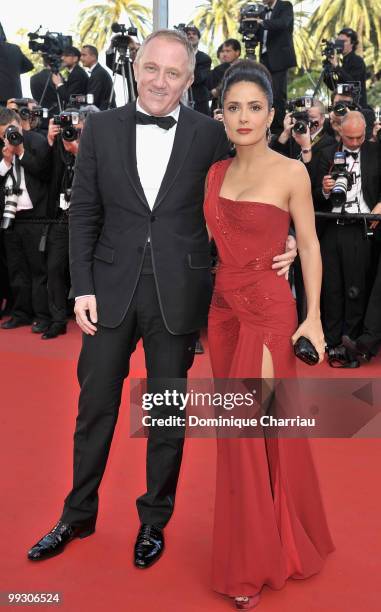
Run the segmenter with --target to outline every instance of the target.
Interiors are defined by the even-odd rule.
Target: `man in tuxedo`
[[[369,290],[369,274],[371,270],[371,243],[366,238],[363,220],[351,218],[349,214],[348,218],[329,221],[326,225],[321,240],[321,249],[323,264],[323,280],[322,293],[324,309],[323,323],[328,349],[328,358],[333,367],[358,367],[358,360],[346,350],[342,343],[343,334],[356,341],[362,331]],[[342,142],[323,152],[320,161],[320,186],[320,196],[321,208],[333,212],[342,212],[342,206],[333,206],[330,199],[335,182],[331,175],[334,155],[337,150],[346,152],[346,164],[348,172],[353,173],[355,178],[352,188],[348,190],[344,209],[345,213],[381,213],[381,170],[379,149],[377,144],[365,140],[365,119],[359,111],[352,111],[343,117],[340,128]]]
[[[42,233],[42,225],[23,222],[28,219],[46,217],[48,201],[48,183],[50,164],[50,152],[45,138],[32,130],[23,132],[19,115],[11,109],[1,108],[0,113],[0,137],[4,142],[1,153],[2,157],[0,164],[1,214],[3,216],[5,189],[10,185],[20,190],[17,200],[17,208],[13,228],[5,229],[4,238],[10,282],[14,301],[10,319],[1,325],[2,329],[9,329],[32,324],[32,333],[43,333],[50,324],[47,289],[47,271],[43,254],[38,250]],[[14,125],[23,137],[23,142],[14,147],[5,137],[8,127]]]
[[[194,79],[191,88],[192,101],[194,102],[193,109],[206,115],[210,115],[209,106],[209,96],[210,98],[208,83],[211,67],[211,58],[205,53],[199,50],[198,47],[201,36],[201,34],[197,27],[193,26],[187,26],[185,29],[186,35],[194,50],[196,61],[194,73]]]
[[[71,95],[76,94],[86,94],[87,92],[89,80],[88,76],[83,68],[79,66],[79,62],[81,55],[80,50],[72,46],[67,48],[63,51],[62,58],[63,67],[68,69],[69,74],[67,80],[64,80],[61,74],[52,74],[52,81],[55,86],[61,101],[65,104],[69,101]]]
[[[71,539],[89,535],[94,531],[98,508],[98,488],[104,472],[117,418],[123,384],[129,370],[129,360],[139,338],[143,339],[147,372],[147,390],[186,389],[184,380],[192,363],[198,330],[206,323],[211,291],[210,258],[208,238],[203,212],[204,183],[209,167],[228,153],[229,147],[222,124],[179,104],[179,100],[192,83],[195,59],[192,47],[180,31],[160,30],[150,35],[139,50],[134,66],[139,95],[137,101],[107,113],[89,115],[80,143],[70,209],[70,254],[72,283],[76,301],[76,319],[84,333],[78,370],[81,391],[75,436],[73,489],[66,498],[63,513],[57,525],[29,551],[29,559],[37,560],[59,553]],[[147,447],[147,492],[136,500],[141,524],[136,542],[134,560],[136,567],[146,568],[159,558],[164,548],[163,529],[172,515],[183,447],[183,430],[177,438],[150,429]],[[168,402],[164,407],[155,409],[154,414],[169,414],[172,407]],[[286,253],[280,260],[291,259]]]
[[[84,45],[81,50],[81,61],[89,77],[87,88],[87,93],[94,96],[93,104],[101,110],[106,110],[109,108],[115,108],[115,94],[113,93],[110,103],[110,98],[113,85],[111,77],[107,70],[98,63],[98,52],[95,46],[89,45]]]
[[[260,52],[260,61],[267,67],[271,74],[273,87],[275,115],[272,127],[274,133],[282,132],[287,98],[287,75],[288,69],[296,66],[296,58],[293,41],[293,32],[294,20],[293,7],[290,1],[282,0],[262,0],[267,7],[267,11],[264,19],[256,19],[259,24]]]
[[[226,70],[236,61],[240,58],[241,52],[241,43],[236,39],[231,38],[224,41],[220,48],[220,55],[217,51],[217,55],[219,58],[221,63],[211,70],[208,80],[208,87],[212,96],[211,115],[219,106],[219,99],[221,84]]]
[[[30,81],[30,87],[33,98],[38,102],[38,104],[48,109],[49,113],[49,117],[51,117],[59,112],[59,108],[58,103],[59,99],[57,93],[56,88],[52,81],[52,72],[49,66],[48,59],[44,55],[42,56],[44,67],[41,71],[31,76]]]
[[[8,99],[13,98],[22,98],[20,75],[33,69],[33,64],[22,52],[18,46],[7,42],[0,23],[0,106],[5,106]]]
[[[342,83],[359,82],[361,87],[359,100],[358,101],[361,107],[365,108],[367,105],[367,97],[366,86],[367,72],[365,63],[362,57],[355,53],[359,43],[357,34],[352,28],[343,28],[339,33],[337,38],[343,41],[344,44],[342,65],[340,65],[337,54],[328,59],[332,65],[333,75],[333,79],[329,77],[325,79],[327,86],[332,89],[333,83],[336,87],[338,83]]]

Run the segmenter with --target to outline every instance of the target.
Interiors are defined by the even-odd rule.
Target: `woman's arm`
[[[308,172],[300,162],[292,162],[292,184],[290,192],[289,209],[295,227],[297,244],[302,266],[303,278],[307,299],[307,315],[306,319],[296,332],[292,339],[294,343],[302,335],[310,339],[319,353],[322,361],[324,354],[325,344],[320,317],[320,297],[322,277],[322,265],[319,242],[316,233],[314,211],[311,192],[311,186]]]

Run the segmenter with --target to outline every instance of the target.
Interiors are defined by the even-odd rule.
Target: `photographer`
[[[366,126],[366,139],[371,141],[375,119],[375,114],[373,109],[369,107],[363,108],[359,105],[358,100],[360,93],[356,85],[349,83],[343,83],[338,85],[332,95],[332,104],[329,108],[329,119],[325,121],[324,131],[334,137],[338,143],[341,140],[340,129],[342,118],[349,112],[355,110],[360,111],[365,118]]]
[[[366,67],[363,59],[355,52],[358,45],[358,35],[352,28],[343,28],[339,33],[337,40],[343,41],[343,61],[341,66],[336,52],[331,56],[328,59],[332,66],[336,83],[340,83],[359,82],[361,87],[359,102],[360,106],[364,108],[367,104],[366,82],[367,74]],[[325,80],[328,87],[332,89],[332,79]]]
[[[136,57],[136,55],[140,45],[130,36],[123,33],[116,33],[112,38],[110,46],[106,51],[106,65],[113,74],[117,74],[123,76],[122,66],[124,65],[124,75],[127,82],[128,100],[125,98],[125,104],[128,101],[132,101],[137,98],[138,92],[133,70],[132,67]]]
[[[321,202],[327,211],[349,213],[348,218],[328,221],[321,239],[321,249],[323,264],[323,281],[322,294],[324,306],[324,321],[325,335],[329,350],[328,355],[330,364],[334,367],[358,367],[358,361],[342,344],[343,333],[355,341],[361,333],[364,315],[367,303],[370,267],[371,263],[371,244],[367,237],[368,229],[363,220],[351,218],[350,213],[381,213],[381,169],[378,145],[365,141],[365,119],[359,111],[351,111],[343,117],[340,128],[341,138],[339,145],[325,151],[321,156],[320,167],[322,190]]]
[[[66,333],[67,321],[67,299],[70,287],[68,250],[69,246],[68,216],[75,161],[78,150],[80,136],[88,113],[100,111],[94,105],[80,107],[79,112],[76,108],[66,110],[63,114],[71,119],[65,127],[60,126],[51,119],[49,123],[48,143],[52,151],[53,167],[49,191],[49,216],[62,222],[50,225],[47,239],[48,295],[51,318],[51,324],[41,337],[45,340],[53,339]]]
[[[71,95],[76,94],[86,94],[89,80],[87,75],[83,68],[79,66],[79,62],[81,55],[79,50],[75,47],[71,46],[64,49],[62,55],[62,66],[68,70],[69,74],[66,82],[60,74],[52,74],[52,81],[57,91],[61,101],[65,104],[69,101]]]
[[[220,53],[216,52],[221,63],[210,72],[208,80],[208,86],[212,100],[211,112],[213,113],[219,106],[220,87],[226,70],[236,61],[240,58],[241,52],[241,43],[236,39],[231,38],[224,41],[224,42],[220,47]]]
[[[30,81],[30,87],[33,98],[41,105],[48,108],[49,117],[51,117],[58,112],[59,112],[57,92],[51,78],[52,73],[49,65],[49,61],[44,53],[42,56],[44,67],[41,71],[31,76]]]
[[[0,106],[5,106],[8,99],[13,98],[21,98],[22,94],[21,86],[20,75],[33,69],[33,63],[25,56],[17,45],[8,43],[0,23]]]
[[[48,181],[50,166],[50,152],[45,138],[31,130],[23,132],[19,115],[13,110],[0,108],[0,137],[3,141],[2,158],[0,165],[1,208],[2,212],[1,226],[3,230],[9,276],[14,302],[11,318],[0,326],[4,329],[11,329],[32,323],[32,332],[41,333],[48,327],[50,320],[48,305],[46,281],[47,277],[44,258],[39,249],[43,225],[26,221],[46,216],[48,201]]]
[[[116,107],[115,100],[115,95],[114,93],[110,104],[110,98],[113,86],[112,80],[110,74],[98,62],[98,52],[95,46],[89,45],[84,45],[81,50],[81,61],[89,76],[87,91],[88,94],[93,94],[94,98],[94,105],[96,106],[101,110],[105,110]]]
[[[259,31],[260,41],[260,61],[267,67],[271,74],[273,87],[274,99],[275,115],[272,127],[273,132],[278,133],[282,132],[287,98],[287,75],[288,69],[296,66],[296,57],[293,42],[293,32],[294,18],[292,3],[284,0],[263,0],[268,9],[263,19],[255,19],[260,27]]]
[[[193,109],[206,115],[210,115],[209,104],[209,90],[208,85],[211,68],[211,58],[205,53],[199,50],[198,47],[201,36],[201,34],[197,27],[189,25],[184,28],[185,33],[195,52],[196,62],[194,73],[194,79],[191,88],[192,97],[194,104]]]

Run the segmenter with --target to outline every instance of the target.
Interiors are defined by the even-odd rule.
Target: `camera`
[[[60,126],[62,139],[68,142],[73,142],[77,140],[80,135],[80,129],[77,127],[79,123],[79,112],[69,111],[71,112],[63,112],[53,117],[53,124]]]
[[[10,125],[6,130],[4,135],[4,139],[7,139],[10,145],[17,147],[23,143],[23,136],[22,134],[16,126],[12,125]]]
[[[111,29],[116,35],[112,37],[110,42],[112,47],[118,51],[122,55],[126,55],[128,49],[131,42],[131,36],[137,37],[137,28],[133,27],[126,28],[124,24],[112,23]]]
[[[92,94],[88,94],[84,95],[80,94],[73,94],[71,95],[70,96],[68,106],[73,107],[78,107],[85,105],[90,105],[94,104],[94,95]]]
[[[259,42],[258,34],[259,26],[257,19],[264,19],[267,9],[265,5],[261,3],[253,3],[242,6],[240,10],[239,27],[238,33],[242,34],[242,39],[245,45],[246,52],[253,55],[256,47]]]
[[[286,106],[286,111],[288,112],[292,112],[296,110],[298,108],[310,109],[312,107],[313,103],[313,98],[310,96],[305,96],[307,97],[303,97],[287,101]]]
[[[30,109],[29,114],[30,114],[30,118],[31,120],[35,118],[48,119],[49,115],[49,110],[50,109],[39,106],[35,106],[34,108]]]
[[[357,106],[356,104],[349,102],[344,101],[340,101],[338,102],[332,106],[328,107],[329,112],[333,112],[336,116],[341,117],[343,117],[347,112],[355,110],[359,110],[358,104]]]
[[[299,98],[290,100],[286,103],[286,110],[291,113],[291,115],[295,122],[292,127],[294,133],[303,134],[307,133],[308,126],[310,129],[317,126],[318,122],[309,120],[308,110],[313,106],[313,98],[309,96]],[[298,108],[302,108],[305,109],[301,111],[297,111]]]
[[[29,41],[29,49],[35,53],[39,52],[42,53],[49,67],[53,73],[58,73],[61,65],[61,61],[63,50],[67,47],[72,46],[72,37],[60,33],[47,31],[45,34],[39,34],[39,29],[33,33],[28,33]]]
[[[17,189],[13,184],[13,180],[11,176],[8,176],[5,186],[4,192],[5,198],[5,202],[3,214],[0,225],[0,229],[7,230],[12,228],[17,211],[18,197],[22,193],[22,189]]]
[[[331,171],[331,176],[335,183],[330,195],[330,200],[334,206],[340,206],[344,207],[347,197],[347,193],[352,187],[355,182],[355,177],[353,173],[348,172],[346,165],[346,153],[339,151],[335,153],[332,173]]]
[[[180,23],[176,26],[175,24],[174,29],[179,31],[186,35],[186,29],[187,27],[185,23]]]
[[[342,54],[344,50],[344,41],[340,39],[329,40],[327,39],[322,39],[321,46],[322,44],[322,54],[325,59],[328,60],[334,57],[335,53]]]

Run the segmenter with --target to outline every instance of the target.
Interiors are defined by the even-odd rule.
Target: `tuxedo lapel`
[[[133,187],[139,199],[145,207],[149,209],[149,205],[145,196],[140,180],[137,168],[136,147],[136,123],[135,119],[136,103],[130,103],[125,106],[119,117],[121,121],[120,128],[118,131],[118,141],[124,168]]]
[[[169,160],[153,209],[156,209],[162,202],[175,181],[184,164],[196,132],[195,123],[196,114],[192,111],[182,105],[180,109],[179,118],[172,150]]]

